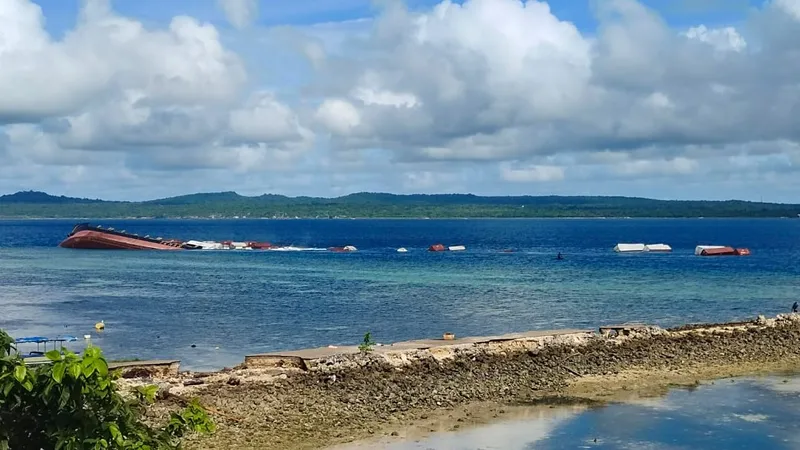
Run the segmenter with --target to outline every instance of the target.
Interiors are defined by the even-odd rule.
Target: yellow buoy
[[[95,324],[95,329],[98,330],[103,330],[105,327],[104,321],[102,319],[101,321]]]

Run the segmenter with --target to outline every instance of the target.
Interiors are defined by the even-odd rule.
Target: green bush
[[[181,439],[187,431],[206,433],[214,432],[214,424],[200,405],[194,401],[179,413],[173,413],[168,423],[162,428],[151,427],[142,420],[146,404],[154,402],[157,386],[140,387],[130,398],[123,397],[117,390],[115,380],[119,377],[119,373],[109,371],[107,362],[98,347],[87,348],[82,357],[67,350],[54,350],[45,354],[51,363],[29,368],[17,353],[12,338],[0,329],[0,450],[51,450],[120,449],[159,450],[180,448]]]

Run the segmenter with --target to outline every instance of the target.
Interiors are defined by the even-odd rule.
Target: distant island
[[[43,192],[26,191],[0,196],[0,217],[7,218],[280,218],[564,218],[626,218],[734,217],[751,218],[784,217],[797,218],[800,213],[800,205],[739,201],[678,201],[628,197],[576,196],[478,196],[470,194],[402,195],[383,193],[357,193],[334,198],[296,197],[268,194],[257,196],[243,196],[233,192],[201,193],[140,202],[111,201],[50,195]]]

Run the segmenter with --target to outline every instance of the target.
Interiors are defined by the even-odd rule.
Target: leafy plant
[[[0,450],[39,450],[118,449],[163,450],[180,448],[180,440],[187,431],[208,433],[214,431],[214,425],[202,407],[195,401],[180,413],[173,413],[167,425],[160,429],[149,426],[142,420],[146,405],[155,401],[157,386],[139,387],[131,399],[124,398],[117,390],[115,381],[120,373],[109,371],[107,362],[98,347],[87,347],[82,357],[68,350],[55,350],[45,353],[50,362],[30,369],[14,349],[14,340],[0,329]]]
[[[367,332],[364,336],[362,343],[358,346],[359,350],[363,353],[366,353],[371,352],[375,344],[375,343],[371,338],[371,333]]]

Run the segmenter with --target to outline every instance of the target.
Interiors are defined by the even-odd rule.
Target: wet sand
[[[153,420],[159,421],[189,398],[198,397],[218,422],[218,432],[211,436],[189,438],[186,449],[316,449],[364,440],[391,442],[428,432],[490,422],[523,407],[508,405],[552,404],[584,406],[628,397],[662,395],[670,386],[695,384],[700,381],[735,376],[800,371],[800,315],[787,315],[745,323],[700,326],[671,330],[648,328],[623,336],[613,337],[590,333],[567,334],[556,337],[540,337],[440,346],[431,348],[325,356],[303,364],[305,368],[289,367],[245,367],[208,374],[183,373],[177,377],[124,381],[124,385],[156,381],[161,387],[161,400],[149,411]]]

